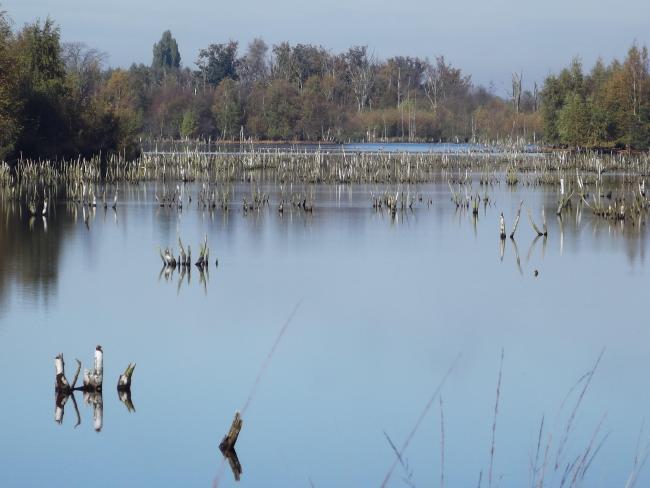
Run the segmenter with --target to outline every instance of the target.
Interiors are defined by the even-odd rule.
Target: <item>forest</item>
[[[259,37],[243,47],[235,40],[211,44],[199,51],[195,60],[182,60],[177,41],[168,30],[153,44],[151,65],[133,64],[127,69],[107,67],[107,55],[82,43],[63,43],[59,26],[50,18],[15,28],[8,13],[0,11],[0,161],[26,157],[70,158],[119,152],[129,157],[138,153],[141,140],[154,138],[277,141],[379,141],[524,142],[559,147],[607,150],[648,148],[650,144],[650,80],[647,48],[633,43],[622,61],[598,62],[587,72],[577,57],[558,74],[551,74],[540,84],[524,90],[524,72],[513,73],[511,91],[501,94],[472,82],[471,77],[442,56],[431,59],[403,56],[380,59],[366,46],[354,46],[338,54],[318,45],[281,43],[269,46]]]

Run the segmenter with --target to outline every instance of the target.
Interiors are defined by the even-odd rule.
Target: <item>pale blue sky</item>
[[[179,44],[184,65],[194,68],[198,50],[214,42],[223,42],[231,38],[239,41],[242,48],[254,37],[261,36],[269,45],[284,41],[320,44],[336,53],[356,44],[368,45],[377,57],[384,58],[399,54],[434,58],[442,54],[450,61],[472,75],[475,81],[486,85],[493,81],[498,94],[504,94],[509,85],[511,72],[523,70],[526,86],[567,64],[573,56],[580,54],[586,66],[590,66],[599,55],[608,60],[615,56],[622,57],[634,39],[643,44],[650,41],[650,0],[548,0],[533,3],[519,0],[468,0],[464,1],[406,0],[387,2],[379,0],[331,0],[314,3],[296,0],[230,2],[210,0],[0,0],[3,9],[8,10],[16,26],[49,14],[60,24],[66,41],[82,41],[107,53],[112,66],[129,66],[132,61],[150,63],[152,46],[164,29],[171,29]]]

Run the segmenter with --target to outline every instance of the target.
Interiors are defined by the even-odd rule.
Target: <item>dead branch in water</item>
[[[520,218],[520,214],[523,203],[523,200],[521,200],[518,208],[512,232],[511,231],[510,238],[513,240],[517,229]]]
[[[535,223],[532,217],[532,213],[531,213],[530,209],[527,209],[528,218],[531,225],[538,236],[544,236],[548,234],[546,232],[542,232],[539,228]]]

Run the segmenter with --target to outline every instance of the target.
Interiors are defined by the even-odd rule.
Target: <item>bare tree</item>
[[[346,56],[347,66],[349,79],[352,90],[357,103],[357,107],[359,112],[363,110],[369,101],[370,95],[374,82],[374,68],[375,62],[372,56],[369,56],[367,52],[367,46],[357,46],[350,48]]]
[[[250,42],[246,53],[239,62],[239,75],[243,84],[252,84],[266,79],[269,75],[268,46],[261,38],[256,38]]]
[[[62,56],[68,73],[70,74],[73,81],[73,85],[81,102],[84,103],[88,102],[97,90],[101,82],[101,74],[102,68],[107,58],[106,54],[94,48],[89,48],[86,44],[75,42],[63,44]]]
[[[440,100],[443,90],[443,79],[441,70],[439,68],[439,62],[434,66],[429,64],[425,72],[424,90],[426,95],[430,102],[433,112],[437,112],[439,100]]]
[[[520,110],[521,99],[522,91],[522,85],[523,73],[516,74],[518,73],[513,73],[512,78],[512,97],[514,109],[516,114],[518,114]]]

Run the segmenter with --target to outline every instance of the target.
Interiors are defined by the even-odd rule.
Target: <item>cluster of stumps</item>
[[[179,236],[178,242],[179,246],[179,254],[177,259],[169,248],[165,248],[164,251],[160,248],[159,249],[160,256],[163,263],[164,268],[188,267],[192,266],[191,251],[189,244],[186,251]],[[202,270],[207,269],[209,265],[209,249],[207,245],[207,234],[204,240],[200,247],[200,252],[198,260],[193,264]],[[218,267],[218,258],[214,263]]]
[[[103,423],[103,400],[102,396],[103,380],[103,348],[97,344],[95,351],[93,368],[84,370],[82,386],[76,386],[81,369],[81,361],[77,360],[77,368],[72,383],[68,381],[65,374],[65,366],[63,354],[55,356],[55,368],[56,372],[55,387],[56,398],[55,403],[55,421],[60,424],[63,422],[65,404],[70,397],[72,399],[77,417],[77,426],[81,423],[79,412],[74,395],[74,391],[82,391],[85,402],[93,407],[94,428],[97,432],[101,431]],[[130,412],[135,411],[131,398],[131,381],[136,365],[129,363],[124,372],[119,376],[117,384],[118,397],[126,406]]]

